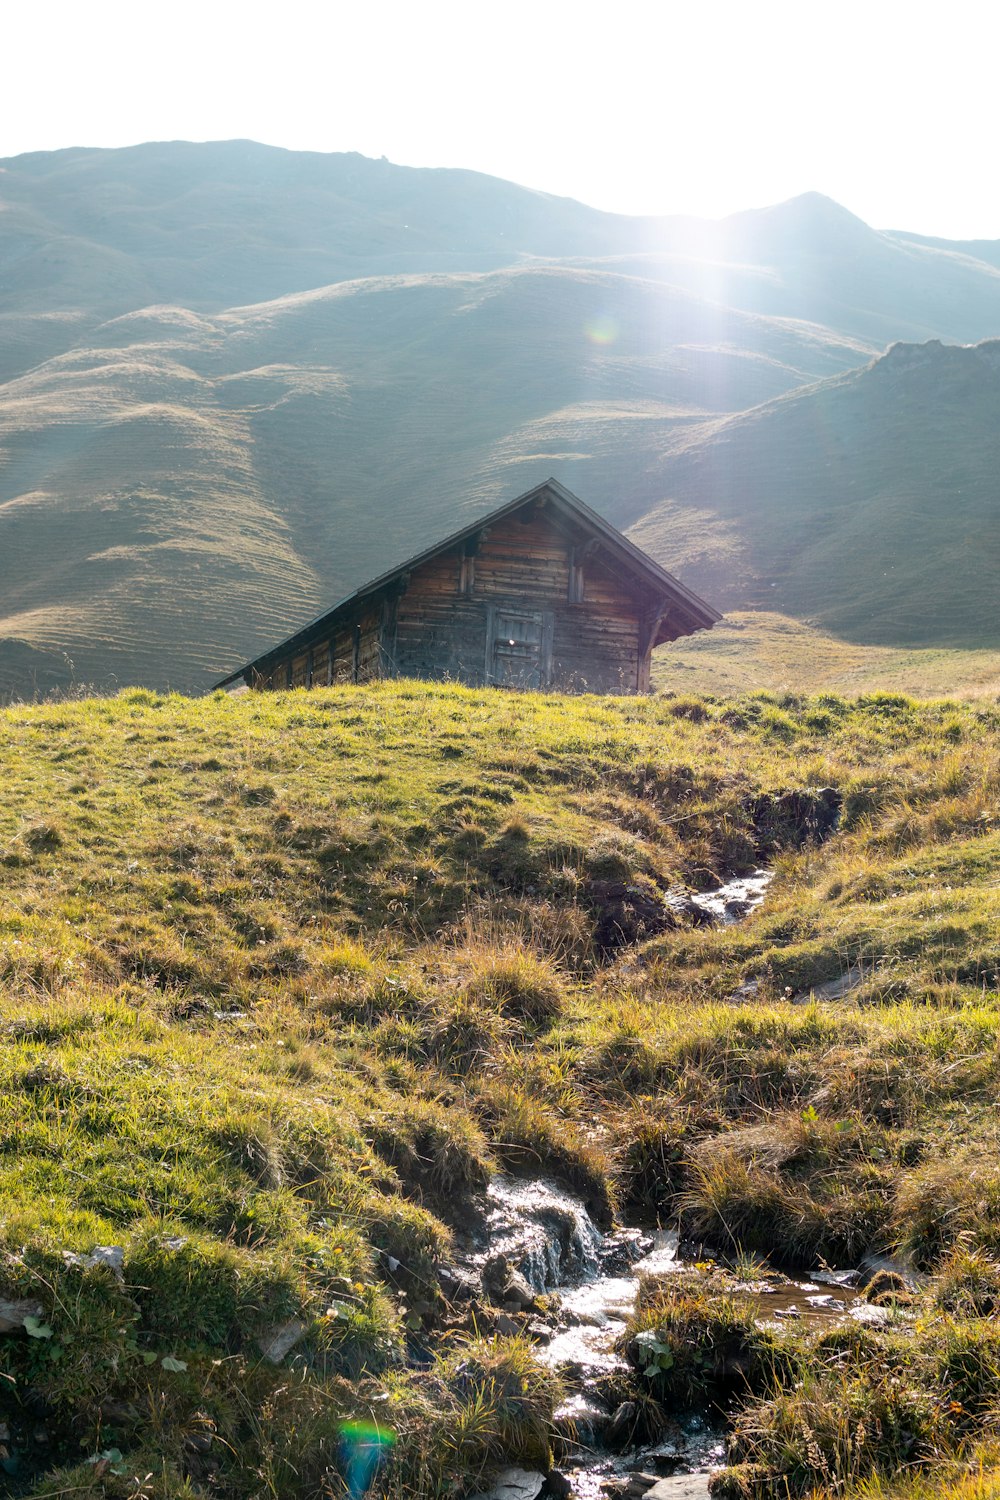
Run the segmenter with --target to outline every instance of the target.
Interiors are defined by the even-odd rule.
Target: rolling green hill
[[[814,327],[717,308],[661,284],[603,272],[546,267],[473,274],[370,278],[215,315],[161,307],[121,316],[93,330],[84,346],[46,362],[2,388],[0,411],[0,621],[9,677],[30,686],[66,679],[203,687],[329,601],[450,531],[475,510],[484,511],[557,471],[621,520],[647,504],[651,462],[704,423],[865,359],[865,345]],[[613,339],[592,335],[614,323]]]
[[[659,473],[666,499],[633,527],[632,537],[658,555],[671,554],[690,582],[724,605],[763,608],[810,620],[850,640],[881,645],[995,647],[1000,643],[997,584],[1000,542],[996,526],[1000,464],[1000,343],[990,342],[971,348],[897,345],[869,367],[791,394],[706,429],[680,452],[664,453]]]
[[[901,693],[918,699],[997,699],[1000,695],[1000,648],[876,646],[859,643],[788,616],[762,611],[731,611],[720,625],[659,649],[653,656],[653,688],[679,695],[695,692],[723,696],[753,690],[787,693],[860,694],[879,692]]]
[[[413,170],[356,156],[286,152],[245,141],[46,153],[0,161],[0,695],[83,682],[200,688],[340,595],[470,517],[554,473],[715,600],[809,617],[856,639],[906,644],[976,644],[989,601],[988,476],[993,459],[991,374],[986,353],[947,356],[957,408],[935,401],[936,358],[894,353],[891,377],[862,373],[890,340],[977,341],[1000,335],[1000,251],[876,231],[818,193],[718,222],[615,216],[471,172]],[[947,582],[972,560],[959,600]],[[947,567],[936,575],[926,555],[940,546]]]

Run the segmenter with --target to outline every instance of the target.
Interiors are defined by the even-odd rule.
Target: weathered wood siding
[[[514,685],[580,691],[634,692],[648,687],[649,621],[658,602],[633,581],[620,578],[585,534],[541,511],[518,513],[452,550],[425,561],[351,609],[286,658],[275,661],[253,685],[275,689],[368,681],[380,676],[407,676],[479,685],[499,681]]]
[[[306,688],[367,681],[386,675],[383,647],[383,610],[381,602],[368,601],[362,611],[318,635],[312,643],[276,660],[268,669],[250,684],[265,690],[281,690],[302,687]]]
[[[460,594],[463,554],[453,553],[431,559],[409,578],[404,592],[395,601],[395,621],[391,640],[387,642],[388,667],[390,674],[437,680],[457,680],[474,686],[485,682],[485,608],[477,592],[479,559],[474,557],[472,593]]]
[[[640,684],[639,642],[642,602],[595,557],[579,562],[583,540],[541,514],[526,522],[518,518],[488,532],[471,558],[460,551],[434,559],[413,573],[396,605],[396,623],[389,654],[396,674],[436,679],[450,678],[477,685],[496,679],[490,632],[502,611],[537,611],[552,618],[542,625],[552,638],[545,643],[547,659],[540,683],[526,680],[524,686],[549,686],[578,691],[636,691]],[[570,569],[575,565],[582,582],[582,599],[570,602]]]

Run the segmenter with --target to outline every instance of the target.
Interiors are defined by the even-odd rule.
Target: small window
[[[475,557],[470,555],[463,555],[461,561],[459,583],[459,594],[468,595],[473,592],[475,577]]]

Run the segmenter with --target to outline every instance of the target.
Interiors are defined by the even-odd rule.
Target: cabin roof
[[[605,519],[552,477],[499,507],[478,517],[467,525],[374,578],[343,598],[274,646],[244,664],[215,685],[218,689],[230,685],[251,670],[262,670],[269,662],[310,643],[341,615],[421,565],[453,549],[483,529],[503,521],[528,505],[549,501],[596,537],[623,568],[654,592],[666,596],[672,609],[676,609],[684,618],[687,628],[681,634],[712,627],[723,616],[633,543]]]

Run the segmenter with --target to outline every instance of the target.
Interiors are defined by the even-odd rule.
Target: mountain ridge
[[[752,410],[723,418],[675,455],[664,455],[662,473],[667,499],[632,528],[633,539],[654,551],[688,534],[684,577],[725,604],[767,608],[808,620],[853,640],[880,645],[979,647],[1000,645],[995,580],[1000,549],[994,537],[997,468],[1000,463],[1000,339],[965,348],[930,342],[919,346],[897,343],[865,367],[781,395]],[[706,509],[716,518],[717,538],[697,538],[693,522],[685,529],[685,508],[693,518]],[[839,594],[822,587],[824,574],[841,580]]]
[[[801,390],[850,378],[895,340],[973,343],[1000,334],[1000,271],[986,260],[871,228],[821,193],[718,221],[626,218],[477,174],[236,143],[151,143],[115,152],[77,148],[0,162],[0,606],[0,691],[25,691],[41,680],[76,678],[200,688],[352,587],[552,472],[724,603],[769,603],[773,578],[813,504],[806,460],[785,495],[789,524],[774,525],[759,497],[735,504],[721,483],[727,445],[747,441],[739,419]],[[807,602],[789,584],[783,604],[853,629],[852,585],[826,582]],[[790,442],[823,444],[814,418]],[[835,587],[846,599],[840,614],[825,602]],[[762,525],[757,552],[743,532]],[[966,421],[963,442],[981,441]]]

